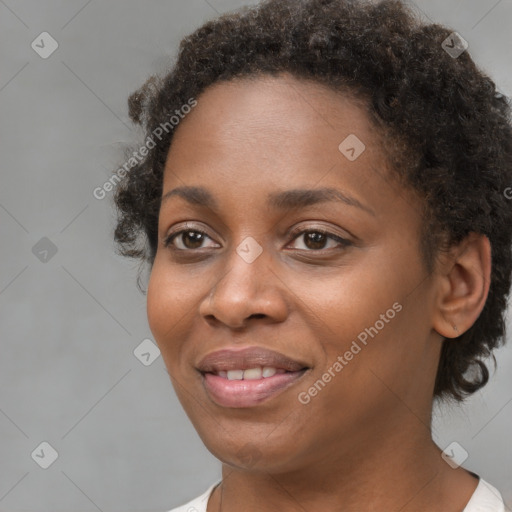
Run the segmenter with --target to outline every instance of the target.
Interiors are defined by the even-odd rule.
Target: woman
[[[512,182],[511,110],[492,82],[472,61],[461,37],[444,26],[423,24],[399,1],[366,2],[343,0],[270,0],[209,22],[182,41],[178,61],[166,77],[152,77],[129,100],[131,118],[145,129],[145,143],[115,192],[118,220],[115,236],[121,253],[148,263],[151,270],[147,292],[147,318],[181,404],[209,451],[222,462],[222,478],[197,498],[173,511],[433,511],[504,511],[503,499],[497,489],[461,466],[464,450],[457,442],[442,452],[430,436],[433,400],[462,400],[485,385],[490,374],[483,360],[504,338],[504,313],[511,282],[512,209],[506,191]]]

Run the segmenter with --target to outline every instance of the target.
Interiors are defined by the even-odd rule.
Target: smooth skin
[[[490,283],[491,255],[488,238],[474,233],[438,260],[434,272],[427,273],[420,255],[420,198],[393,181],[378,134],[358,102],[317,83],[283,74],[217,83],[200,94],[196,108],[177,127],[164,172],[163,195],[180,186],[204,186],[218,203],[216,211],[174,195],[162,203],[159,219],[159,245],[149,281],[147,297],[148,320],[180,402],[208,450],[222,462],[223,481],[208,501],[208,512],[302,511],[306,510],[403,512],[462,511],[479,482],[463,468],[453,469],[441,458],[441,451],[432,441],[430,428],[434,382],[443,339],[456,337],[471,327],[483,309]],[[310,368],[298,383],[252,408],[221,408],[209,398],[195,365],[208,353],[232,345],[268,347],[307,364]],[[315,189],[330,186],[359,201],[366,209],[334,200],[285,211],[266,206],[267,194],[298,188]],[[372,326],[396,301],[403,307],[306,405],[298,401],[298,394],[311,388],[368,326]],[[367,148],[352,162],[337,147],[350,134],[355,134]],[[264,252],[249,264],[235,250],[248,237],[254,237]],[[294,227],[302,231],[320,228],[348,241],[348,245],[318,234],[312,239],[305,233],[289,236]],[[164,240],[181,229],[187,230],[165,247]]]

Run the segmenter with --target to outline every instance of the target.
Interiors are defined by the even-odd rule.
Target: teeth
[[[282,369],[278,369],[271,367],[256,367],[251,369],[243,370],[239,370],[219,371],[215,373],[221,377],[226,378],[229,380],[258,380],[258,379],[271,377],[276,374],[286,373],[286,371]]]
[[[277,373],[277,372],[276,368],[268,367],[264,367],[262,371],[262,374],[264,378],[270,377]]]
[[[261,367],[255,367],[257,368],[248,369],[243,372],[243,379],[246,380],[252,380],[261,379],[262,377],[262,371]]]
[[[242,370],[229,370],[231,371],[227,371],[227,379],[230,380],[242,380],[243,378],[244,371]]]

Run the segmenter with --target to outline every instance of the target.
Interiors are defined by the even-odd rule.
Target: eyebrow
[[[334,188],[320,188],[316,189],[292,189],[281,192],[276,192],[268,194],[267,199],[267,205],[272,208],[280,210],[290,210],[325,202],[341,202],[347,205],[357,207],[365,211],[373,216],[377,216],[373,210],[356,199]],[[219,211],[219,205],[217,201],[209,191],[205,187],[191,186],[182,186],[174,189],[164,194],[161,200],[161,205],[172,197],[177,196],[182,198],[191,204],[206,207],[214,211]]]

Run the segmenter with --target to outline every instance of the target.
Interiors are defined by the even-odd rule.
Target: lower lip
[[[203,374],[203,384],[211,399],[217,404],[221,406],[234,408],[253,407],[270,398],[275,396],[298,381],[304,375],[307,369],[297,372],[291,372],[276,374],[272,377],[250,380],[231,380],[209,373]]]

